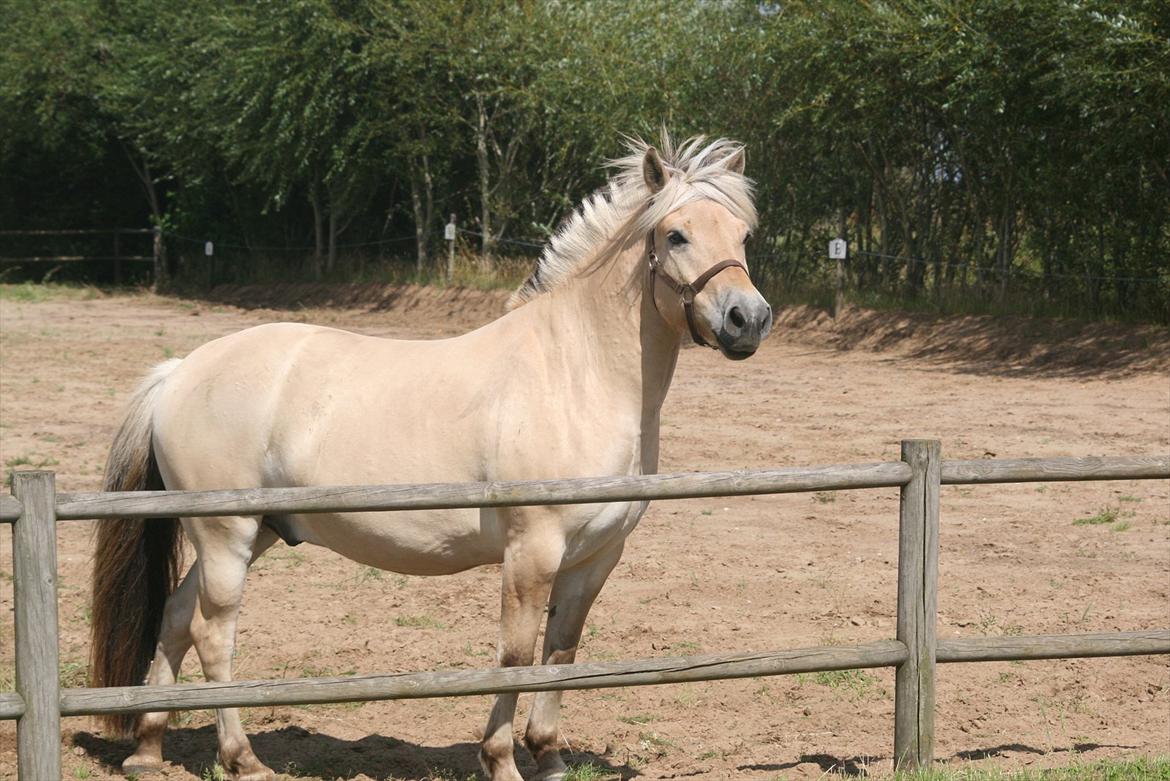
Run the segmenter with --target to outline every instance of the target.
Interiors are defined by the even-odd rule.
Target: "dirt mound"
[[[1032,318],[1020,316],[944,316],[847,308],[837,320],[823,310],[808,306],[790,306],[777,311],[775,337],[842,349],[888,352],[945,364],[958,370],[997,374],[1036,373],[1069,376],[1114,376],[1137,372],[1170,372],[1170,329],[1163,326]],[[511,291],[390,284],[351,283],[347,284],[289,283],[272,285],[237,285],[216,287],[202,298],[251,310],[342,309],[384,314],[395,323],[417,313],[440,322],[445,335],[473,328],[502,315]]]
[[[373,311],[394,311],[399,314],[417,312],[436,317],[457,318],[470,322],[486,322],[503,314],[511,290],[483,290],[466,288],[392,284],[348,283],[286,283],[271,285],[220,285],[201,297],[206,300],[229,304],[245,309],[281,309],[334,308]]]
[[[822,309],[797,305],[777,312],[775,333],[799,340],[814,339],[842,350],[892,351],[909,357],[949,364],[955,369],[1008,375],[1038,372],[1053,375],[1101,377],[1139,372],[1170,372],[1170,329],[1163,326],[1032,318],[1020,316],[941,316],[847,308],[836,320]]]

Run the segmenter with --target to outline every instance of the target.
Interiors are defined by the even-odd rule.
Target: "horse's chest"
[[[633,531],[646,509],[648,502],[619,502],[600,505],[582,505],[573,507],[574,512],[567,520],[565,562],[570,566],[591,556],[598,551],[627,536]]]

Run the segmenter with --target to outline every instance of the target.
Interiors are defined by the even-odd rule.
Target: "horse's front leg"
[[[563,554],[563,539],[554,531],[543,532],[537,528],[548,519],[545,508],[518,508],[511,511],[512,528],[518,533],[510,540],[504,556],[501,598],[501,620],[497,662],[500,667],[531,665],[544,607]],[[523,781],[513,757],[513,722],[517,700],[517,694],[503,694],[497,696],[486,727],[480,751],[481,765],[491,781]],[[549,523],[544,529],[554,528],[556,523]]]
[[[574,662],[584,624],[591,607],[612,570],[620,558],[624,545],[624,538],[571,569],[560,572],[556,577],[549,602],[548,618],[543,651],[543,663],[556,665]],[[532,781],[560,781],[567,769],[559,753],[558,728],[562,691],[550,691],[537,693],[529,718],[525,736],[525,744],[537,762],[539,773]]]

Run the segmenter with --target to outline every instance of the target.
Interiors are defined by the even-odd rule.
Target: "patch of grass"
[[[204,768],[200,776],[200,781],[225,781],[226,778],[224,769],[218,763],[209,768]]]
[[[831,491],[822,491],[813,493],[814,500],[820,503],[831,503],[836,501],[836,493]]]
[[[20,284],[0,284],[0,300],[5,300],[32,303],[38,303],[57,300],[91,300],[100,296],[100,291],[93,286],[58,283],[39,284],[31,282],[25,282]]]
[[[377,581],[381,581],[384,576],[384,571],[374,567],[367,566],[361,569],[355,577],[358,586],[370,580]]]
[[[674,743],[655,732],[641,732],[638,737],[642,748],[654,748],[658,750],[662,753],[669,749],[678,747]]]
[[[395,618],[395,625],[401,627],[419,628],[440,629],[446,629],[445,625],[430,616],[424,615],[400,615]]]
[[[76,688],[85,687],[87,680],[87,665],[80,662],[66,661],[59,664],[59,678],[61,688]]]
[[[825,686],[831,689],[840,691],[846,694],[852,699],[862,699],[878,691],[878,682],[876,678],[863,670],[840,670],[820,672],[811,675],[797,674],[798,685],[802,685],[810,680],[818,685]]]
[[[617,717],[619,721],[627,724],[636,725],[640,725],[647,724],[655,720],[654,716],[647,714],[637,714],[633,715]]]
[[[949,768],[938,767],[928,770],[897,773],[885,777],[894,781],[1167,781],[1170,777],[1170,758],[1160,757],[1125,760],[1105,760],[1089,763],[1078,763],[1062,768],[1040,769],[1004,769],[964,767]],[[855,778],[840,771],[834,771],[824,777],[832,779]]]
[[[563,781],[609,781],[621,778],[621,774],[601,767],[592,762],[588,762],[584,764],[570,766],[563,777]]]
[[[1131,523],[1127,520],[1120,520],[1110,526],[1110,530],[1114,532],[1123,532],[1131,528]]]
[[[89,768],[85,766],[78,766],[73,773],[74,778],[80,779],[82,781],[90,778],[92,774]]]
[[[20,466],[30,466],[34,469],[41,469],[48,466],[58,465],[60,461],[51,457],[39,457],[35,455],[22,455],[6,460],[5,465],[8,469],[13,469]]]
[[[1118,508],[1106,506],[1100,509],[1095,515],[1080,518],[1073,520],[1073,525],[1081,526],[1084,525],[1103,525],[1115,523],[1118,519]]]
[[[1139,503],[1143,501],[1142,498],[1132,495],[1124,494],[1117,497],[1119,502],[1135,503]]]

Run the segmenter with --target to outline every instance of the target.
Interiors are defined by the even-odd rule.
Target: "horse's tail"
[[[166,601],[178,582],[182,549],[181,528],[176,517],[143,519],[107,519],[97,523],[93,576],[90,682],[95,687],[139,685],[143,682],[155,653]],[[105,491],[136,491],[164,489],[153,447],[153,411],[163,380],[181,363],[177,358],[156,366],[137,389],[110,449],[104,477]],[[133,714],[112,714],[102,719],[107,729],[120,735],[133,730],[138,717]]]

